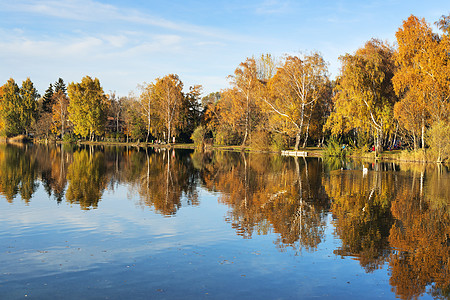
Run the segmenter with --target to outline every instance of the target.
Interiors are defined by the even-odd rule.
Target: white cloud
[[[13,2],[4,3],[0,6],[1,10],[21,12],[50,16],[58,18],[85,21],[93,21],[111,17],[119,14],[118,9],[113,6],[89,0],[73,0],[59,1],[45,0],[41,1],[25,0],[17,0]]]
[[[256,9],[256,13],[258,14],[271,15],[276,14],[280,14],[288,12],[290,7],[290,3],[288,1],[278,0],[265,0],[261,3],[258,3],[258,5]]]
[[[110,22],[124,22],[130,24],[142,25],[158,27],[164,29],[221,39],[246,41],[250,37],[244,37],[237,34],[231,34],[212,27],[201,26],[180,22],[175,22],[147,13],[142,12],[135,9],[117,7],[112,5],[105,4],[90,0],[62,0],[58,1],[50,0],[35,1],[29,0],[17,0],[13,2],[0,4],[0,11],[5,11],[27,13],[38,15],[47,16],[55,18],[79,21],[99,23]]]
[[[105,35],[101,38],[108,42],[111,46],[115,47],[120,48],[125,46],[129,40],[127,36],[123,34],[118,34],[120,35]]]

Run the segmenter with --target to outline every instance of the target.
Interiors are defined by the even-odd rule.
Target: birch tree
[[[159,118],[164,125],[164,134],[168,144],[174,133],[179,117],[180,105],[183,99],[182,88],[183,90],[183,84],[177,74],[169,74],[162,78],[157,79],[154,85],[154,94],[158,108],[157,113]]]
[[[393,121],[393,107],[397,100],[392,84],[392,78],[394,75],[395,67],[393,59],[393,49],[387,44],[376,39],[372,39],[365,44],[365,46],[357,50],[355,54],[347,54],[340,57],[342,65],[341,73],[337,80],[338,84],[335,90],[336,94],[334,98],[334,109],[327,124],[332,130],[335,133],[357,128],[363,131],[373,131],[375,134],[375,143],[377,151],[381,151],[384,138],[387,132],[392,129]]]
[[[327,64],[319,53],[315,52],[302,57],[294,56],[286,56],[284,63],[278,70],[275,76],[269,82],[269,86],[270,94],[260,98],[275,115],[272,120],[273,123],[278,119],[285,122],[285,130],[295,133],[295,150],[298,150],[302,134],[305,134],[305,146],[307,133],[309,130],[309,125],[305,130],[305,122],[308,118],[307,112],[311,118],[315,104],[323,94],[324,86],[329,82],[327,72]]]

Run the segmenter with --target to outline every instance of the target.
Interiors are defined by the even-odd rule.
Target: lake
[[[224,152],[199,153],[189,150],[167,150],[135,147],[43,146],[29,144],[24,146],[0,145],[0,299],[314,299],[414,299],[449,299],[450,292],[450,175],[446,167],[433,164],[366,163],[367,173],[362,170],[363,162],[284,157],[277,155]]]

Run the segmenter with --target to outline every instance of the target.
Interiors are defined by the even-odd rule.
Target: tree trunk
[[[417,141],[415,132],[413,132],[413,136],[414,150],[417,150]]]
[[[168,128],[168,133],[167,140],[167,144],[170,144],[171,128],[171,124],[169,121]]]
[[[119,120],[120,114],[118,113],[116,117],[116,133],[120,132],[119,131]]]
[[[62,118],[61,123],[61,139],[65,138],[64,137],[64,122]]]
[[[311,116],[308,121],[307,127],[306,130],[306,134],[303,144],[302,148],[303,147],[304,149],[307,145],[307,141],[309,136],[309,131]]]
[[[422,149],[425,149],[425,143],[424,139],[425,133],[425,126],[424,117],[422,117],[421,135],[421,145]]]
[[[249,96],[247,95],[246,113],[245,122],[245,131],[244,138],[242,144],[243,147],[245,145],[248,138],[249,132]]]
[[[397,134],[399,125],[398,124],[397,122],[396,130],[395,131],[393,140],[391,145],[391,149],[394,149],[396,144]]]
[[[296,137],[296,141],[294,149],[296,151],[298,151],[300,142],[301,133],[301,129],[300,128],[297,132]]]
[[[148,143],[148,141],[150,133],[151,122],[150,113],[148,116],[148,121],[147,132],[146,143]]]
[[[383,148],[382,143],[383,138],[383,134],[381,129],[380,129],[378,130],[377,131],[377,135],[376,150],[376,154],[382,152]]]

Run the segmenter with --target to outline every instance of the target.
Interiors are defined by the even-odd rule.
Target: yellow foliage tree
[[[335,134],[346,132],[352,129],[358,129],[366,132],[371,130],[376,133],[376,137],[375,142],[377,151],[381,151],[385,137],[393,127],[393,107],[397,99],[391,82],[395,69],[393,58],[393,50],[388,44],[378,40],[372,39],[366,43],[364,47],[358,49],[354,55],[348,54],[340,57],[342,64],[341,73],[337,80],[336,93],[334,100],[334,109],[327,123],[327,127]]]
[[[158,118],[161,122],[162,126],[164,126],[164,136],[169,144],[179,121],[180,106],[183,100],[183,95],[182,91],[183,87],[183,83],[176,74],[169,74],[162,78],[158,78],[152,88],[153,89],[152,93],[155,98],[157,108],[156,112]]]
[[[102,134],[106,122],[107,102],[107,98],[103,91],[103,89],[100,85],[100,82],[98,78],[93,79],[89,76],[85,76],[80,83],[70,83],[67,90],[70,99],[68,108],[69,116],[69,120],[74,124],[74,133],[86,137],[88,136],[92,142],[95,134]]]
[[[229,76],[231,82],[232,88],[228,89],[223,92],[220,104],[223,114],[223,121],[243,133],[242,145],[245,145],[250,138],[250,135],[257,123],[258,108],[257,103],[259,95],[261,91],[261,83],[258,77],[256,62],[254,58],[247,58],[246,61],[241,63],[238,68],[234,71],[234,75]]]
[[[317,103],[321,97],[325,95],[324,91],[329,83],[328,77],[327,64],[319,53],[316,52],[309,55],[305,55],[301,58],[297,56],[287,56],[283,65],[278,70],[274,77],[272,77],[268,84],[270,92],[267,96],[262,98],[267,110],[272,113],[271,124],[278,124],[278,127],[289,134],[294,132],[296,140],[295,150],[298,150],[302,134],[305,134],[304,145],[305,147],[309,132],[311,118]]]

